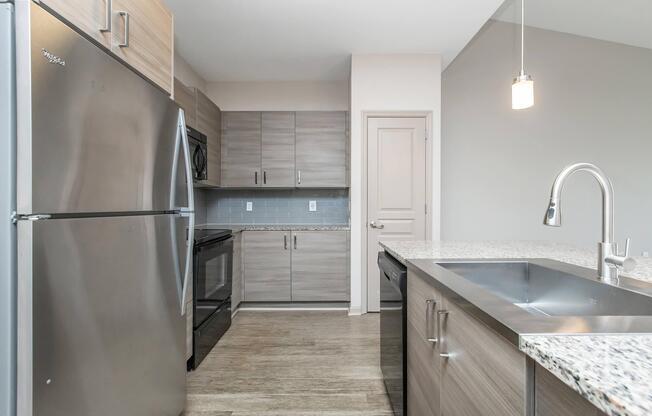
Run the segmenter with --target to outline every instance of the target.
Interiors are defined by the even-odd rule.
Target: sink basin
[[[519,307],[533,315],[542,316],[652,316],[652,297],[623,287],[610,285],[593,279],[573,274],[560,269],[552,268],[526,261],[492,262],[473,261],[475,262],[437,262],[438,265],[460,276],[499,297]]]

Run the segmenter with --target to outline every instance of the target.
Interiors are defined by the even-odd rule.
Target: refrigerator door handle
[[[194,240],[195,217],[194,213],[181,213],[180,216],[188,216],[189,220],[186,244],[186,257],[182,288],[181,301],[181,315],[185,317],[186,311],[186,300],[188,295],[189,283],[192,277],[193,250]]]

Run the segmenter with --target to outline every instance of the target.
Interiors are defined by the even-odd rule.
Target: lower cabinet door
[[[408,318],[407,331],[407,416],[440,416],[440,397],[441,373],[439,352],[436,340],[437,335],[436,324],[437,311],[441,308],[442,298],[438,291],[428,284],[416,274],[409,273],[407,283],[408,289],[407,300],[408,304],[407,309]]]
[[[255,301],[271,302],[278,301],[291,301],[291,262],[290,231],[245,231],[243,235],[244,282],[244,301],[250,302]]]
[[[464,311],[452,302],[446,300],[444,306],[448,313],[441,318],[441,327],[440,352],[449,356],[442,359],[442,414],[448,416],[470,416],[474,415],[493,416],[521,416],[525,414],[526,391],[526,357],[516,347]]]
[[[348,231],[294,231],[292,235],[292,301],[349,301],[348,245]]]

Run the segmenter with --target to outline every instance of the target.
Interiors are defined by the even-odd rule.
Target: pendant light
[[[524,70],[524,30],[525,26],[524,21],[525,14],[524,5],[525,0],[521,0],[521,67],[519,75],[514,79],[512,87],[512,109],[516,110],[528,108],[534,106],[534,84],[531,76],[527,75]]]

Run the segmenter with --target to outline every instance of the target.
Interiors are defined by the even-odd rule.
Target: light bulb
[[[521,73],[516,79],[515,77],[512,87],[512,109],[516,110],[528,108],[534,106],[534,84],[532,78],[528,75]]]

